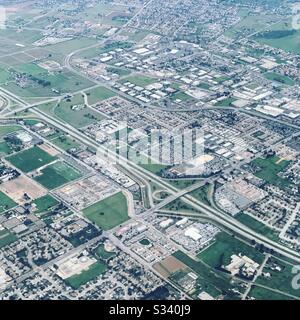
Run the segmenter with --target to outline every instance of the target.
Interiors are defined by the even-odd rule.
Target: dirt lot
[[[32,199],[36,199],[47,194],[47,193],[46,189],[45,189],[29,178],[25,176],[21,176],[13,180],[9,181],[8,181],[0,185],[0,190],[11,198],[17,203],[19,204],[23,204],[27,201],[24,200],[24,195],[26,192],[28,196]]]
[[[177,271],[186,269],[187,267],[186,265],[174,257],[172,256],[170,256],[160,262],[154,264],[154,268],[164,277],[166,278],[170,276],[173,273]]]
[[[60,152],[51,146],[44,144],[40,145],[39,144],[40,149],[41,149],[48,153],[52,156],[58,156],[56,155],[60,154]]]

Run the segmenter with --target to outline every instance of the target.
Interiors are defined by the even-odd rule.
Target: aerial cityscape
[[[0,0],[0,300],[258,300],[300,300],[300,1],[290,0]]]

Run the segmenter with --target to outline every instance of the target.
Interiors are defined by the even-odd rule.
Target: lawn
[[[295,81],[288,77],[274,72],[266,72],[268,73],[264,73],[265,78],[267,78],[269,80],[279,82],[279,83],[291,86],[295,85]]]
[[[80,128],[102,120],[103,118],[99,113],[85,106],[83,98],[81,95],[77,95],[69,99],[65,100],[58,104],[55,110],[55,115],[66,122],[70,124],[76,128]],[[78,107],[77,109],[74,109],[74,105]]]
[[[28,173],[41,167],[57,159],[38,147],[33,147],[31,148],[26,150],[18,153],[12,156],[5,158],[16,167],[24,172]]]
[[[56,199],[49,195],[45,195],[45,196],[39,198],[33,201],[33,205],[34,203],[36,205],[36,209],[35,213],[40,213],[45,212],[57,205],[59,203]]]
[[[7,210],[8,210],[16,206],[17,204],[11,199],[2,192],[0,190],[0,214]]]
[[[204,262],[214,268],[219,268],[223,265],[228,265],[231,261],[231,256],[234,254],[238,255],[240,253],[247,256],[260,264],[263,260],[264,256],[258,251],[253,247],[224,232],[220,232],[222,233],[217,234],[215,242],[203,251],[199,253],[197,257]]]
[[[18,238],[13,234],[9,231],[5,229],[0,231],[0,248],[4,247],[16,241]]]
[[[98,202],[83,210],[84,215],[93,222],[99,227],[105,230],[111,229],[119,225],[128,220],[128,210],[127,201],[125,197],[122,192],[113,195],[105,199]]]
[[[259,168],[259,169],[255,174],[257,177],[262,179],[269,183],[282,188],[283,187],[288,187],[292,184],[286,179],[282,178],[278,176],[278,173],[283,171],[289,164],[289,161],[285,160],[280,161],[279,162],[280,158],[274,155],[275,156],[268,157],[264,159],[265,158],[258,158],[252,161],[251,164]]]
[[[66,183],[72,181],[81,177],[81,173],[76,170],[65,162],[60,161],[55,163],[48,166],[41,170],[41,175],[35,177],[35,180],[45,187],[49,189],[54,189],[61,186]]]
[[[112,97],[116,95],[115,93],[110,90],[105,88],[106,87],[97,87],[97,88],[87,91],[86,92],[86,93],[88,97],[88,103],[91,105],[93,105],[98,102],[101,101],[105,100]]]
[[[75,275],[64,280],[64,281],[74,289],[77,289],[84,284],[96,278],[107,270],[107,268],[106,264],[99,262],[95,262],[94,264],[90,266],[88,270],[86,270],[82,271],[79,275]]]

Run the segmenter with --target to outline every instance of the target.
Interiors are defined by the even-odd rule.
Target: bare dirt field
[[[8,181],[0,185],[0,190],[12,199],[17,203],[19,204],[23,204],[27,201],[23,198],[25,193],[32,199],[36,199],[43,196],[47,194],[47,190],[40,186],[36,183],[36,182],[25,176],[19,176],[19,177],[10,181]]]
[[[51,146],[44,144],[38,146],[43,150],[52,156],[58,156],[56,155],[60,154],[60,152]]]
[[[187,267],[186,265],[174,257],[172,256],[170,256],[165,259],[155,264],[154,267],[162,276],[166,278],[170,276],[173,273],[177,271],[186,269]]]

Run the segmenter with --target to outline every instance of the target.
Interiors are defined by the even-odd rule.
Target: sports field
[[[128,220],[128,210],[127,201],[125,197],[122,192],[117,193],[83,210],[84,215],[93,222],[99,227],[105,230],[113,229],[112,228],[119,225]]]
[[[35,180],[48,189],[54,189],[61,186],[66,183],[72,181],[81,177],[81,173],[76,170],[72,167],[64,162],[60,161],[50,165],[43,169],[41,171],[42,174],[36,177],[35,176]]]
[[[45,195],[45,196],[39,198],[32,202],[36,205],[36,209],[35,213],[40,213],[45,212],[50,209],[57,205],[59,203],[56,199],[49,195]]]
[[[5,158],[16,167],[22,171],[26,173],[30,172],[39,168],[57,159],[57,158],[50,155],[38,147],[33,147],[31,148],[26,150],[18,153],[12,156]]]

